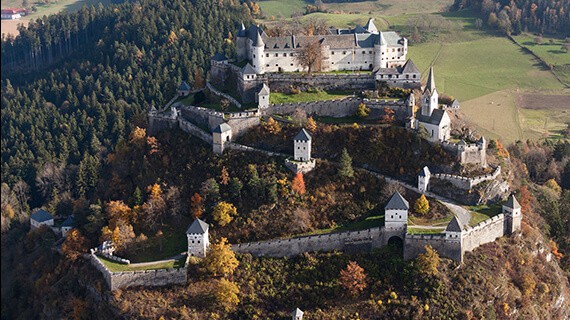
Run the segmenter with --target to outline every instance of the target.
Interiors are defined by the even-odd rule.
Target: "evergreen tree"
[[[340,158],[340,167],[338,171],[338,175],[343,178],[353,177],[354,173],[354,171],[352,165],[352,159],[348,153],[347,149],[345,147],[342,151]]]

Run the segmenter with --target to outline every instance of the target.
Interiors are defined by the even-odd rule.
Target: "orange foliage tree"
[[[524,186],[519,189],[519,197],[518,201],[521,206],[521,210],[523,213],[527,213],[531,211],[532,208],[533,196],[530,191],[529,191],[527,186]]]
[[[356,296],[363,291],[366,287],[366,275],[363,268],[359,266],[356,262],[350,261],[346,268],[340,271],[339,281],[342,287],[347,290],[348,293],[353,296]]]
[[[382,118],[382,121],[385,123],[393,123],[395,120],[395,112],[393,109],[385,107],[384,110],[384,114]]]
[[[83,236],[79,230],[75,229],[71,229],[66,235],[66,239],[62,245],[61,249],[63,253],[69,260],[74,261],[78,259],[81,255],[87,252],[88,247],[88,243],[87,239]]]
[[[306,124],[306,127],[308,131],[314,134],[315,133],[317,129],[317,125],[315,119],[314,121],[313,117],[309,117]]]
[[[280,124],[271,117],[263,124],[263,126],[264,130],[269,133],[275,135],[280,133],[281,132],[281,128]]]
[[[202,216],[203,212],[203,206],[202,208],[203,202],[203,198],[197,193],[195,193],[191,198],[191,205],[190,203],[191,214],[194,219],[199,218]]]
[[[300,172],[296,174],[292,182],[292,191],[298,194],[302,195],[304,194],[306,190],[305,188],[305,184],[303,176],[304,175]]]

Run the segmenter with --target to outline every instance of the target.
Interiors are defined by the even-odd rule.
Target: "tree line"
[[[508,34],[518,34],[522,32],[533,32],[541,34],[547,34],[567,36],[570,35],[570,2],[566,1],[546,0],[530,1],[532,0],[455,0],[452,8],[456,10],[471,8],[480,13],[490,26],[495,27]]]

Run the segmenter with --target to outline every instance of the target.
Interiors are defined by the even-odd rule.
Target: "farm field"
[[[110,4],[113,0],[60,0],[56,3],[45,4],[37,2],[33,4],[37,7],[37,11],[25,16],[18,20],[1,20],[1,29],[2,34],[8,34],[17,35],[18,31],[17,28],[19,24],[27,25],[30,20],[34,20],[42,17],[46,15],[54,14],[63,11],[69,11],[71,12],[79,10],[84,5],[95,5],[99,3],[106,5]],[[2,1],[1,5],[1,9],[13,7],[22,7],[22,0],[9,0],[7,1]]]

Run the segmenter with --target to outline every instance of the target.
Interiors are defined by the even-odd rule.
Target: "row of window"
[[[388,76],[386,77],[391,79],[392,77],[392,75],[390,74],[385,76]],[[410,78],[410,75],[408,74],[407,73],[405,78],[408,79]],[[414,79],[416,78],[416,74],[413,74],[412,77]],[[395,75],[395,78],[398,79],[399,79],[399,75]],[[384,75],[380,75],[380,78],[383,79],[384,77]]]

